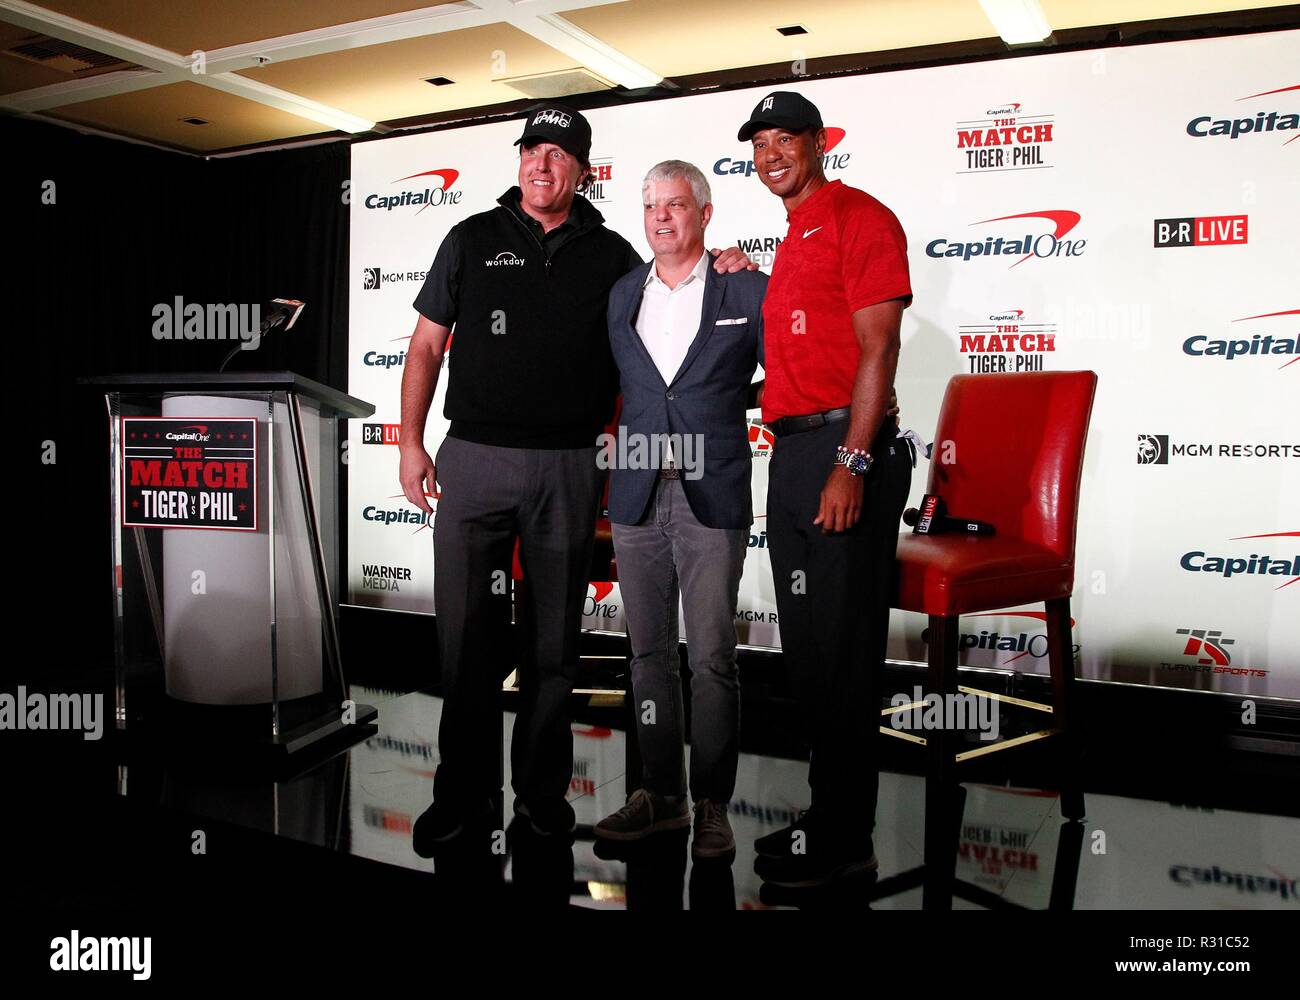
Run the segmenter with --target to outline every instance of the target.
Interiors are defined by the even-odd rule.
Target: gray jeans
[[[619,578],[633,654],[631,670],[645,787],[658,795],[683,795],[687,792],[683,744],[685,729],[678,651],[678,601],[682,596],[690,666],[692,703],[690,790],[693,799],[728,803],[734,791],[738,753],[739,689],[736,661],[735,609],[749,534],[748,530],[707,528],[694,517],[679,479],[660,481],[645,517],[639,525],[612,524]]]

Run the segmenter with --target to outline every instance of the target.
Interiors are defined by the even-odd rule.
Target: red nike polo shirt
[[[809,414],[850,405],[860,351],[851,318],[855,310],[900,297],[907,306],[912,298],[904,232],[893,212],[869,194],[835,180],[824,185],[788,216],[791,228],[778,248],[764,303],[765,384],[762,411],[764,423],[788,416]]]

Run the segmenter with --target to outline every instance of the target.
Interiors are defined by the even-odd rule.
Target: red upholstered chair
[[[1041,741],[1056,742],[1065,760],[1060,802],[1066,819],[1081,820],[1085,806],[1077,784],[1077,720],[1074,716],[1075,667],[1071,641],[1070,597],[1074,583],[1076,527],[1084,448],[1097,379],[1092,371],[955,376],[949,382],[940,413],[926,492],[943,498],[951,515],[993,523],[995,536],[903,534],[899,539],[896,608],[929,616],[927,693],[956,693],[960,615],[1045,603],[1052,704],[1031,703],[1051,719],[1040,731],[956,754],[953,733],[941,729],[925,733],[927,766],[925,870],[912,884],[925,884],[925,906],[950,906],[952,894],[991,904],[990,893],[954,880],[956,839],[962,796],[958,785],[960,764],[994,751]],[[899,737],[893,726],[881,726],[881,731]]]

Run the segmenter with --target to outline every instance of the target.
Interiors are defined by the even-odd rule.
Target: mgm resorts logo
[[[1300,456],[1300,443],[1264,443],[1170,442],[1169,434],[1137,434],[1137,463],[1141,465],[1168,465],[1171,458],[1268,459],[1293,459]]]
[[[378,290],[385,284],[390,284],[406,282],[423,282],[427,275],[427,271],[392,272],[384,273],[380,267],[364,267],[363,272],[363,290]]]

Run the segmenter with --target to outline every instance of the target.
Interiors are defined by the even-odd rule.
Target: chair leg
[[[1077,690],[1070,621],[1070,599],[1066,597],[1046,601],[1048,656],[1052,681],[1054,720],[1062,735],[1058,737],[1061,765],[1060,793],[1063,817],[1072,820],[1084,819],[1085,807],[1081,787],[1081,764],[1082,746],[1077,715]]]
[[[1069,910],[1073,909],[1083,845],[1084,826],[1081,822],[1074,821],[1063,824],[1059,832],[1056,859],[1049,903],[1049,910]]]
[[[924,909],[951,909],[955,876],[957,837],[961,817],[959,805],[962,799],[955,787],[954,741],[946,726],[927,732],[927,753],[925,827],[925,878],[922,904]],[[957,691],[958,617],[933,616],[929,617],[928,672],[927,692],[942,698]]]

